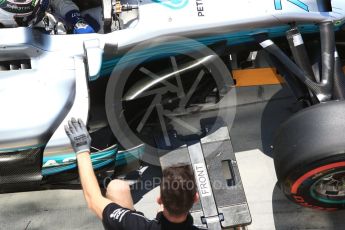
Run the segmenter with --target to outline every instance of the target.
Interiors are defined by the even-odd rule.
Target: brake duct
[[[312,70],[304,43],[301,35],[296,27],[287,32],[287,36],[293,56],[296,62],[296,64],[271,40],[261,35],[256,36],[256,39],[265,50],[276,58],[292,73],[315,95],[319,102],[325,102],[333,99],[337,100],[345,98],[345,77],[341,67],[341,62],[335,47],[335,37],[332,22],[327,21],[320,24],[321,46],[322,68],[322,73],[320,77],[320,81],[317,81]]]

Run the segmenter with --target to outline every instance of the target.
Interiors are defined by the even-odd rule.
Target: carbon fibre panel
[[[23,191],[35,190],[39,188],[42,179],[41,166],[42,164],[43,148],[37,148],[33,149],[29,149],[16,152],[12,152],[0,153],[0,193],[14,192]]]

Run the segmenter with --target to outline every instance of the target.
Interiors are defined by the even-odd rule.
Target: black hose
[[[334,85],[333,92],[334,90],[333,99],[338,100],[345,100],[345,75],[342,68],[342,64],[339,56],[337,55],[336,54],[335,61],[335,66],[334,81]]]
[[[323,89],[324,93],[332,94],[333,85],[334,67],[335,63],[335,59],[334,55],[335,51],[335,37],[334,33],[333,22],[325,22],[320,24],[321,46],[322,68],[322,77],[321,82]]]
[[[297,65],[306,73],[308,77],[311,77],[311,80],[315,81],[316,80],[312,69],[312,65],[310,63],[309,57],[301,34],[300,33],[297,27],[293,27],[292,29],[287,31],[286,36],[294,59]]]
[[[313,78],[312,77],[303,72],[283,51],[275,44],[271,41],[270,45],[266,46],[261,43],[264,49],[268,52],[274,56],[283,64],[284,64],[287,69],[292,73],[301,81],[305,84],[316,94],[317,94],[321,93],[317,84],[309,79]],[[269,41],[271,40],[267,40],[265,41]]]
[[[309,98],[309,94],[307,86],[304,84],[298,79],[291,74],[285,66],[285,65],[280,62],[277,58],[270,54],[267,54],[267,56],[271,61],[273,65],[282,77],[284,78],[285,82],[292,92],[292,94],[296,97],[297,101],[302,101],[308,98]]]
[[[271,40],[264,40],[262,35],[256,37],[262,47],[267,51],[278,59],[281,63],[285,65],[288,70],[292,73],[310,89],[317,97],[320,102],[326,101],[332,99],[333,87],[334,66],[335,62],[334,54],[335,52],[335,39],[332,22],[324,22],[320,24],[321,43],[322,59],[322,79],[320,83],[313,81],[313,76],[311,76],[306,72],[299,67]]]

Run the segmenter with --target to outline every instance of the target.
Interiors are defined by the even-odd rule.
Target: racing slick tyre
[[[274,162],[279,185],[286,196],[294,202],[303,206],[320,210],[332,211],[333,210],[344,209],[345,205],[345,101],[335,101],[310,107],[299,112],[282,124],[277,133],[274,145]]]

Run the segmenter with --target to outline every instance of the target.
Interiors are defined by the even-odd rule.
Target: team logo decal
[[[189,0],[151,0],[154,2],[159,3],[163,5],[172,9],[179,10],[177,9],[181,9],[183,8],[188,4]]]

